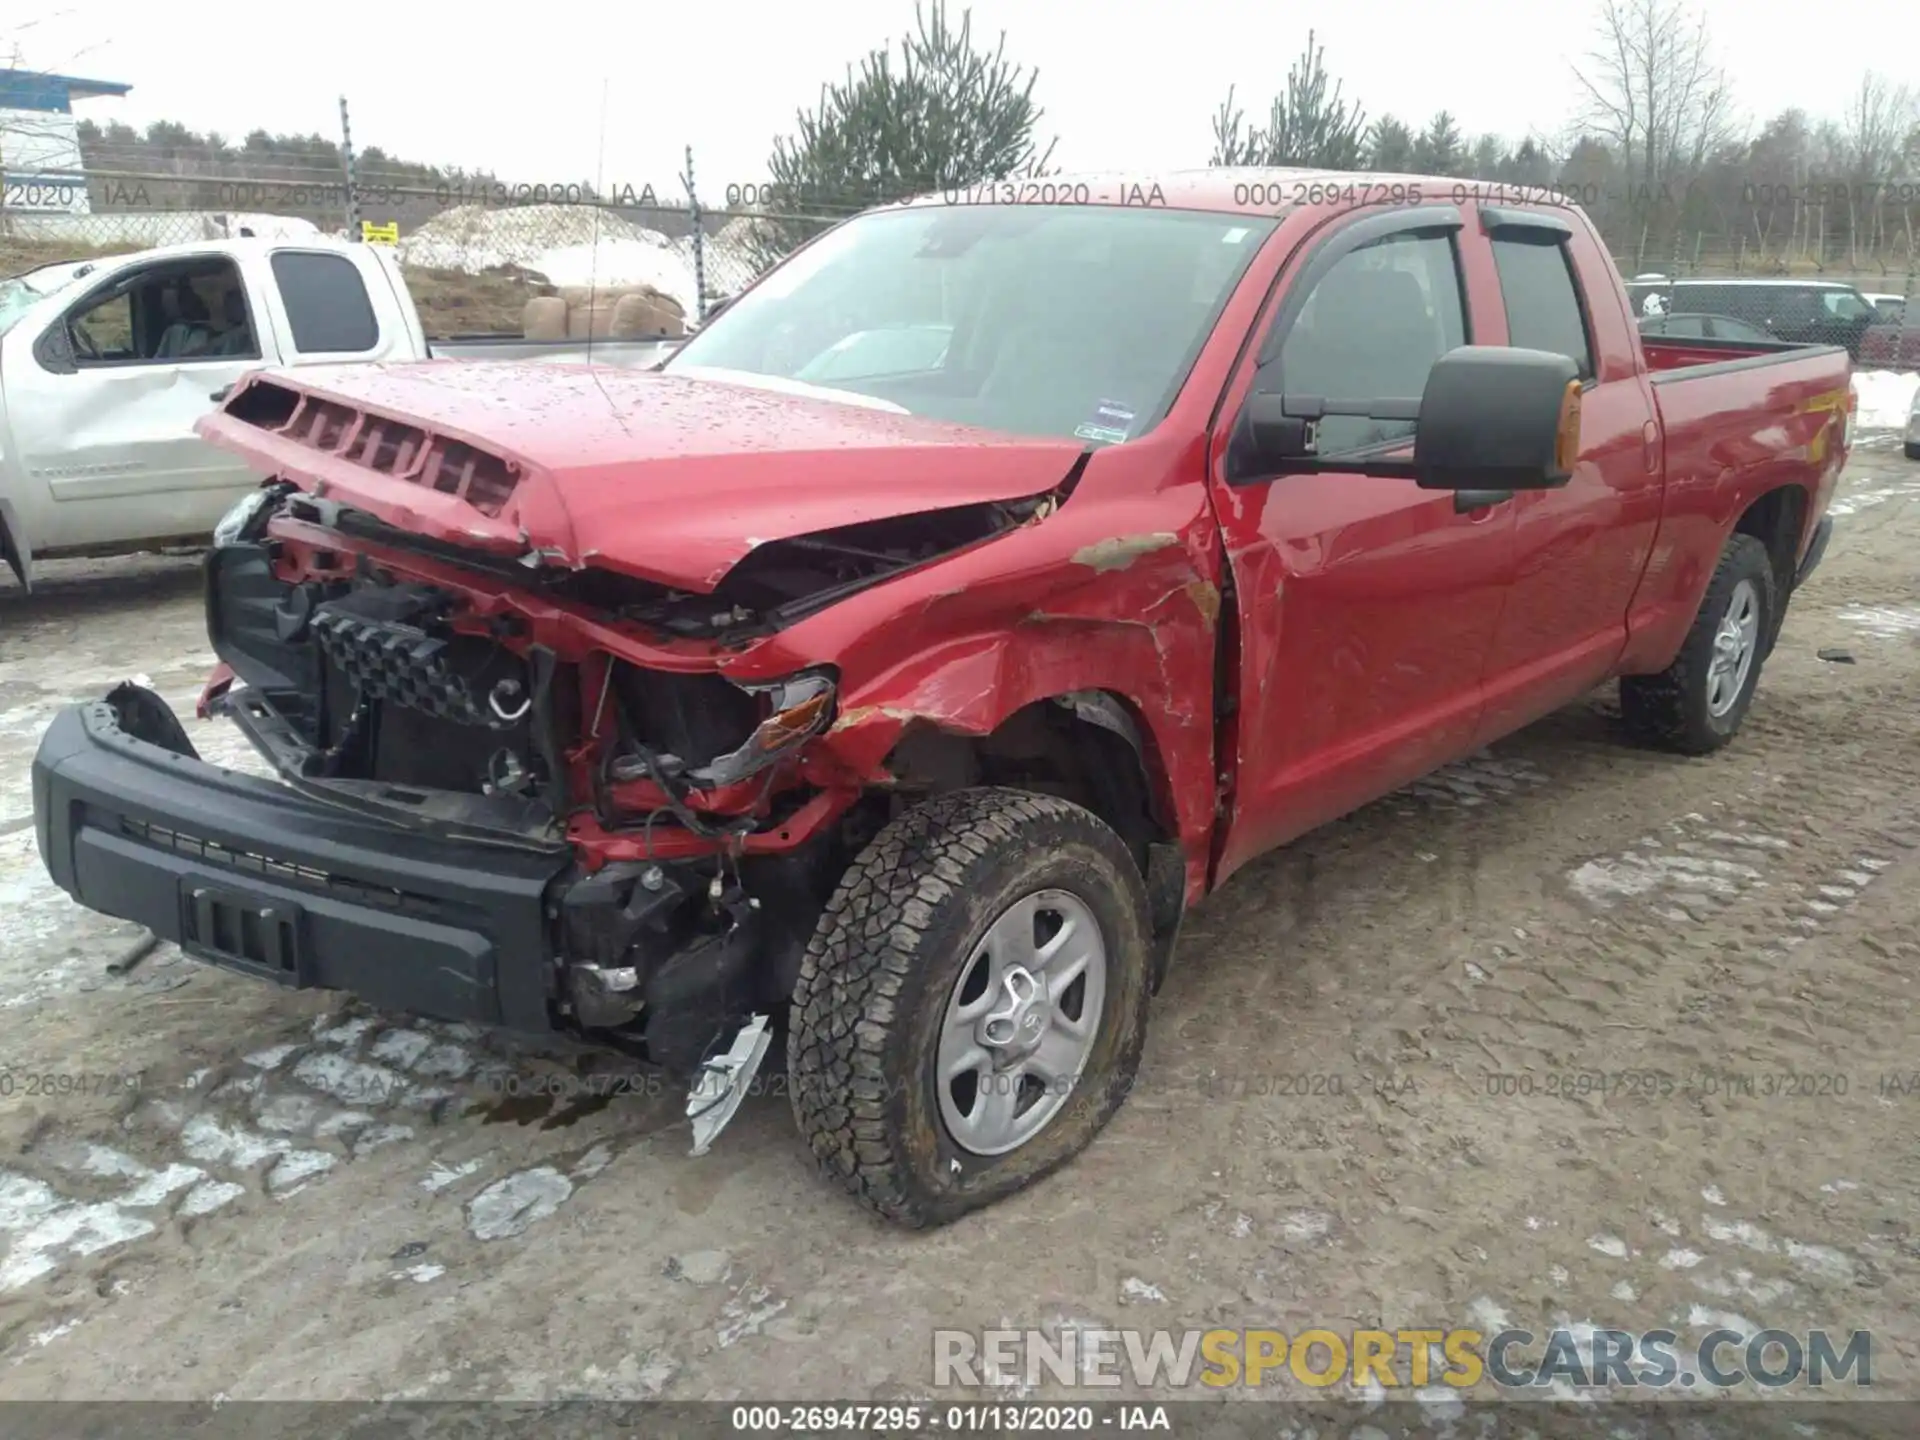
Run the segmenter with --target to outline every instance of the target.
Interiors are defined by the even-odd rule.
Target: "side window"
[[[378,325],[360,273],[351,261],[339,255],[300,251],[280,251],[271,258],[272,269],[286,308],[294,348],[302,354],[355,354],[375,349],[379,340]]]
[[[1420,399],[1432,366],[1442,355],[1466,342],[1465,307],[1452,238],[1405,231],[1357,249],[1342,257],[1316,284],[1281,347],[1275,378],[1261,377],[1261,389],[1340,400]],[[1319,423],[1318,450],[1325,456],[1410,438],[1414,423],[1330,415]]]
[[[125,367],[261,357],[244,288],[236,266],[223,256],[153,265],[118,277],[108,288],[87,297],[66,317],[67,332],[75,368]]]
[[[83,368],[124,363],[141,358],[135,350],[133,336],[133,300],[131,290],[117,288],[105,295],[87,302],[69,315],[67,323],[75,365]]]
[[[1590,340],[1566,247],[1545,238],[1497,236],[1493,241],[1493,251],[1507,313],[1510,345],[1566,355],[1576,361],[1582,379],[1592,379],[1596,373]]]

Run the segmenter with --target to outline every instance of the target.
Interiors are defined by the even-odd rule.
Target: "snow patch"
[[[1831,1247],[1787,1240],[1784,1247],[1787,1257],[1802,1270],[1818,1278],[1839,1283],[1851,1283],[1854,1278],[1854,1266],[1851,1258],[1844,1253]]]
[[[573,1182],[552,1166],[540,1166],[505,1177],[486,1187],[467,1204],[468,1228],[475,1238],[484,1241],[515,1237],[523,1233],[533,1224],[552,1216],[573,1192]]]
[[[398,243],[398,256],[404,264],[473,274],[512,265],[539,275],[558,287],[649,285],[675,299],[690,323],[698,315],[698,298],[688,248],[598,206],[560,204],[493,208],[477,205],[455,206],[425,223]],[[706,259],[709,275],[716,273],[714,261],[729,257],[711,252]],[[723,249],[709,238],[709,252]]]
[[[1849,605],[1837,611],[1838,618],[1878,639],[1895,640],[1903,639],[1920,631],[1920,608],[1914,607]]]
[[[1920,389],[1920,372],[1867,371],[1854,373],[1852,387],[1858,399],[1857,425],[1863,429],[1899,428],[1905,425]]]
[[[1753,1334],[1760,1328],[1745,1318],[1727,1311],[1717,1310],[1697,1304],[1689,1306],[1688,1325],[1699,1328],[1713,1328],[1733,1330],[1745,1334]]]
[[[1719,1222],[1710,1217],[1702,1216],[1702,1227],[1709,1239],[1725,1243],[1734,1243],[1763,1254],[1775,1253],[1777,1248],[1772,1238],[1763,1230],[1747,1221]]]
[[[469,1159],[456,1166],[436,1165],[426,1178],[419,1182],[420,1187],[431,1192],[437,1192],[477,1172],[481,1165],[480,1159]]]
[[[178,1213],[184,1217],[195,1217],[207,1215],[225,1206],[245,1193],[245,1187],[237,1183],[220,1180],[208,1180],[195,1187],[182,1201]]]
[[[1307,1242],[1325,1238],[1330,1232],[1333,1223],[1332,1216],[1324,1212],[1301,1211],[1290,1214],[1281,1220],[1281,1232],[1286,1239],[1296,1242]]]
[[[311,1053],[300,1060],[291,1071],[295,1080],[351,1106],[386,1104],[403,1095],[410,1086],[399,1074],[383,1067],[356,1061],[337,1053]]]
[[[1693,1282],[1703,1291],[1718,1298],[1729,1299],[1739,1296],[1753,1300],[1762,1305],[1771,1305],[1794,1294],[1794,1286],[1788,1281],[1756,1279],[1752,1272],[1743,1269],[1734,1271],[1731,1280],[1713,1276],[1701,1276]]]
[[[785,1309],[788,1303],[784,1298],[774,1298],[770,1289],[764,1286],[747,1286],[728,1301],[722,1310],[722,1323],[716,1330],[716,1342],[720,1348],[728,1348],[742,1339],[760,1333],[765,1324]]]

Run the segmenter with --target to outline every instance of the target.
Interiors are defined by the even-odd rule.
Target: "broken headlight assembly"
[[[831,674],[812,670],[774,682],[740,685],[748,694],[765,699],[769,711],[742,746],[686,773],[687,782],[700,789],[719,789],[750,778],[782,760],[827,728],[833,717],[837,686]]]
[[[269,483],[246,494],[224,514],[212,531],[212,544],[214,548],[222,548],[236,544],[257,530],[257,521],[290,487],[280,483]]]
[[[838,685],[832,672],[811,669],[771,682],[739,684],[712,675],[699,682],[701,687],[711,687],[703,700],[676,677],[648,676],[641,682],[652,695],[637,695],[643,714],[629,714],[629,752],[612,760],[609,777],[616,780],[650,779],[672,792],[687,789],[718,790],[763,773],[827,729],[833,718]],[[709,738],[728,733],[730,715],[741,724],[731,735],[747,729],[747,714],[738,714],[741,708],[756,716],[742,744],[717,753]],[[729,695],[735,703],[721,704]]]

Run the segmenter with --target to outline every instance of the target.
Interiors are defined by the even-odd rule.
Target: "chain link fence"
[[[205,175],[89,169],[85,174],[40,175],[30,183],[9,183],[0,218],[0,274],[13,274],[34,265],[188,242],[247,235],[359,237],[363,232],[347,218],[355,213],[382,243],[393,243],[431,334],[519,332],[528,298],[580,288],[651,288],[675,300],[687,324],[694,325],[715,302],[741,290],[778,257],[774,233],[818,227],[840,217],[778,215],[673,202],[630,187],[599,196],[588,184],[510,185],[479,181],[405,182],[363,172],[351,187],[339,171]]]
[[[47,262],[234,235],[358,235],[360,221],[394,244],[429,334],[522,333],[528,299],[557,292],[651,290],[672,300],[689,328],[818,229],[896,195],[783,196],[764,183],[722,185],[712,206],[681,176],[676,195],[652,186],[506,183],[391,164],[374,152],[357,164],[331,143],[314,139],[314,155],[263,160],[242,151],[177,155],[155,168],[151,145],[123,153],[94,146],[85,173],[41,175],[28,184],[9,179],[0,219],[0,275]],[[1673,229],[1656,245],[1642,226],[1624,242],[1617,232],[1631,228],[1607,197],[1581,197],[1612,245],[1643,331],[1678,338],[1813,340],[1846,345],[1861,370],[1920,371],[1920,268],[1914,252],[1912,216],[1899,211],[1867,233],[1852,221],[1838,229],[1824,210],[1775,226],[1770,216],[1746,215],[1737,234],[1719,228]]]

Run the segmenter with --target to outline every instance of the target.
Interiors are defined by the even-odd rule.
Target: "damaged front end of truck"
[[[55,879],[86,904],[144,922],[200,958],[287,984],[350,990],[374,1005],[531,1031],[559,1029],[621,1047],[684,1078],[731,1089],[760,1061],[819,918],[849,862],[895,812],[919,669],[912,654],[876,653],[872,624],[852,623],[834,644],[796,652],[795,626],[889,582],[1035,526],[1059,508],[1087,461],[1083,447],[1051,441],[1009,446],[995,466],[951,463],[962,451],[930,443],[917,457],[932,476],[918,504],[910,482],[889,498],[855,478],[834,503],[759,504],[751,516],[704,512],[687,493],[618,494],[603,484],[558,486],[551,468],[399,406],[388,414],[340,389],[257,376],[201,426],[209,441],[243,453],[268,480],[227,518],[205,563],[207,623],[220,664],[199,711],[231,719],[273,767],[277,782],[190,764],[194,749],[159,697],[123,690],[56,723],[34,768],[42,852]],[[649,399],[710,408],[712,388],[648,377]],[[908,585],[894,604],[913,610],[939,597]]]

